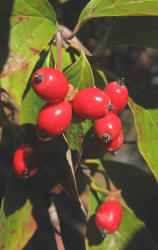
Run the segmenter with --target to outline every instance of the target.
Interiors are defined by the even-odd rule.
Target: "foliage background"
[[[151,174],[152,170],[157,180],[157,143],[153,142],[157,140],[157,113],[158,101],[157,103],[158,79],[157,26],[158,20],[156,16],[135,17],[125,17],[117,18],[117,22],[109,32],[109,27],[116,17],[95,18],[84,24],[80,30],[77,36],[90,51],[96,55],[99,51],[103,51],[102,56],[97,58],[97,62],[112,73],[106,74],[108,80],[112,80],[114,75],[125,77],[129,90],[130,95],[136,104],[129,102],[134,114],[134,117],[128,107],[121,113],[121,117],[124,127],[125,141],[136,141],[137,137],[136,128],[140,139],[139,144],[140,150],[147,158],[150,168],[150,170],[139,152],[137,143],[129,144],[125,144],[115,157],[110,155],[104,155],[103,160],[110,160],[106,170],[111,178],[115,186],[123,190],[122,195],[131,209],[132,209],[138,218],[144,221],[150,234],[149,241],[146,235],[146,230],[142,223],[139,224],[138,228],[133,228],[133,232],[135,232],[125,246],[119,246],[120,238],[117,234],[106,243],[108,247],[113,243],[117,244],[119,249],[138,249],[144,238],[144,249],[155,249],[154,243],[157,247],[157,237],[156,233],[157,223],[157,187],[154,179]],[[75,249],[77,245],[84,249],[84,241],[83,234],[78,231],[79,225],[85,225],[85,219],[77,204],[71,200],[68,195],[62,194],[53,197],[58,210],[61,221],[61,226],[64,243],[67,249]],[[38,204],[38,200],[32,200],[34,207],[34,213],[38,224],[38,228],[32,238],[23,249],[55,249],[55,240],[53,232],[48,219],[47,208],[48,204],[43,208],[39,212],[37,208]],[[6,182],[12,163],[12,155],[17,142],[16,141],[8,126],[4,126],[2,142],[0,145],[0,188],[1,199],[4,195]],[[75,26],[81,11],[89,1],[78,1],[74,0],[63,3],[58,1],[50,1],[57,15],[59,22],[72,30]],[[9,51],[7,45],[9,38],[9,20],[12,9],[13,1],[7,2],[3,1],[0,11],[4,14],[1,15],[0,47],[1,63],[1,69],[7,57]],[[25,195],[25,188],[20,180],[16,187],[15,180],[11,180],[15,186],[13,192],[21,199],[16,207],[11,208],[8,213],[24,204],[26,199]],[[95,158],[100,157],[100,153],[94,154],[96,146],[92,138],[87,147],[82,158]],[[87,192],[84,190],[82,185],[79,189],[84,205],[88,207],[87,198]],[[12,238],[10,232],[6,237],[10,243],[8,250],[12,247]],[[44,180],[37,179],[37,188],[41,182],[47,181],[48,176],[44,174]],[[104,185],[104,181],[98,173],[94,178]],[[9,232],[13,231],[17,225],[12,217],[13,221]],[[96,247],[96,242],[91,242],[91,249],[101,249]],[[82,172],[78,171],[77,174],[79,180],[83,179]],[[45,193],[41,192],[40,199],[45,199]],[[111,162],[111,160],[116,161],[117,169]],[[26,129],[29,133],[33,129],[28,126]],[[39,189],[35,190],[35,196],[39,193]],[[138,168],[145,170],[145,172],[139,172]],[[111,34],[107,41],[107,32]],[[19,185],[21,186],[20,195],[18,189]],[[109,48],[104,52],[105,45]],[[152,234],[153,246],[150,238]],[[150,1],[152,6],[155,1]],[[90,213],[94,213],[92,207]],[[22,231],[19,237],[22,239]],[[1,240],[5,235],[1,234]],[[153,152],[150,156],[151,148]],[[66,215],[62,212],[66,210]],[[76,223],[80,223],[75,228]],[[90,236],[91,240],[95,236]],[[142,124],[144,133],[142,133]],[[35,186],[35,183],[29,184]],[[26,210],[23,215],[26,216]],[[123,238],[122,242],[126,242]],[[11,199],[16,199],[16,196]],[[22,80],[23,74],[20,79]]]

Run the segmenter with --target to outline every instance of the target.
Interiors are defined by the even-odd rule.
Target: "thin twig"
[[[65,249],[62,239],[60,232],[60,225],[59,220],[56,209],[53,203],[52,204],[50,208],[49,208],[48,212],[50,216],[51,222],[53,226],[56,230],[55,235],[56,242],[58,249],[59,250],[65,250]]]
[[[60,31],[58,31],[56,35],[56,39],[57,53],[57,69],[62,72],[62,40]]]

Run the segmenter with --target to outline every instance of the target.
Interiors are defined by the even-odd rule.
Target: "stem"
[[[104,195],[108,195],[111,191],[108,190],[97,186],[95,182],[95,181],[91,175],[86,172],[86,176],[88,177],[90,184],[89,183],[90,187],[91,188],[97,192],[103,193]],[[83,164],[82,166],[84,166]]]
[[[59,32],[58,31],[56,35],[56,39],[57,53],[57,68],[61,73],[62,71],[62,42],[61,33]]]
[[[90,187],[97,192],[104,193],[102,194],[107,195],[111,192],[110,191],[106,189],[100,188],[93,182],[91,182]]]
[[[56,209],[54,205],[55,204],[52,204],[48,211],[49,213],[52,225],[57,229],[57,232],[55,232],[55,236],[56,242],[58,249],[59,250],[65,250],[64,244],[63,243],[62,238],[60,234],[60,225],[59,220]]]
[[[76,25],[76,26],[69,36],[65,38],[69,40],[72,39],[75,35],[76,37],[76,35],[80,29],[81,25]]]

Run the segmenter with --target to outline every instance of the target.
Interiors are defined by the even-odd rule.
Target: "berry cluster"
[[[64,100],[67,96],[69,88],[69,85],[63,73],[53,68],[41,68],[35,72],[32,78],[32,86],[37,95],[47,102],[43,108],[39,112],[37,120],[37,136],[41,139],[52,138],[64,132],[68,127],[70,123],[79,123],[86,119],[94,120],[94,128],[100,147],[103,151],[108,151],[110,152],[115,151],[120,148],[123,142],[123,136],[121,128],[121,122],[117,114],[126,106],[128,98],[128,91],[122,80],[116,82],[112,82],[102,90],[98,88],[86,88],[79,91],[77,93],[71,101]]]
[[[72,99],[67,98],[70,86],[64,74],[57,70],[52,68],[40,68],[32,75],[32,86],[37,95],[41,98],[46,101],[46,103],[43,108],[39,111],[37,119],[37,137],[41,140],[46,140],[49,138],[53,138],[63,133],[71,123],[79,123],[87,119],[94,120],[94,130],[99,147],[105,152],[114,152],[122,146],[123,142],[123,135],[121,127],[121,121],[117,114],[123,110],[127,103],[128,97],[128,91],[122,80],[112,82],[102,90],[98,88],[85,88],[76,92]],[[34,175],[37,171],[37,160],[33,167],[27,162],[31,162],[32,158],[35,153],[33,146],[26,144],[28,145],[23,145],[15,152],[14,159],[14,167],[16,174],[20,177],[25,178]]]

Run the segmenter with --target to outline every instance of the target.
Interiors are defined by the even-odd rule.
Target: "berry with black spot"
[[[94,130],[96,135],[102,142],[107,143],[110,141],[114,140],[119,134],[121,129],[121,121],[119,117],[114,113],[111,111],[109,111],[107,115],[102,118],[98,119],[94,121]]]
[[[17,176],[21,178],[28,178],[32,176],[37,173],[37,172],[39,168],[39,164],[37,155],[34,146],[30,144],[23,144],[15,151],[13,159],[13,165],[14,171]]]
[[[123,134],[122,129],[121,129],[119,134],[114,140],[110,141],[107,143],[101,142],[103,141],[98,140],[98,142],[100,149],[104,152],[112,152],[110,153],[114,152],[113,153],[120,149],[123,144]]]
[[[121,223],[122,217],[122,207],[120,203],[116,200],[108,200],[110,201],[103,202],[99,207],[96,213],[96,219],[95,217],[96,225],[97,227],[102,236],[105,237],[107,233],[108,234],[114,233],[119,227]]]
[[[104,89],[105,93],[106,93],[110,96],[111,102],[114,108],[113,107],[112,111],[117,114],[121,112],[125,107],[127,103],[128,99],[128,90],[124,83],[124,80],[122,79],[118,81],[114,81],[108,84]]]
[[[52,68],[40,68],[33,74],[31,82],[32,82],[32,86],[34,90],[40,98],[41,98],[48,102],[53,103],[55,103],[64,100],[67,95],[69,89],[69,85],[67,80],[63,73],[56,69]]]

